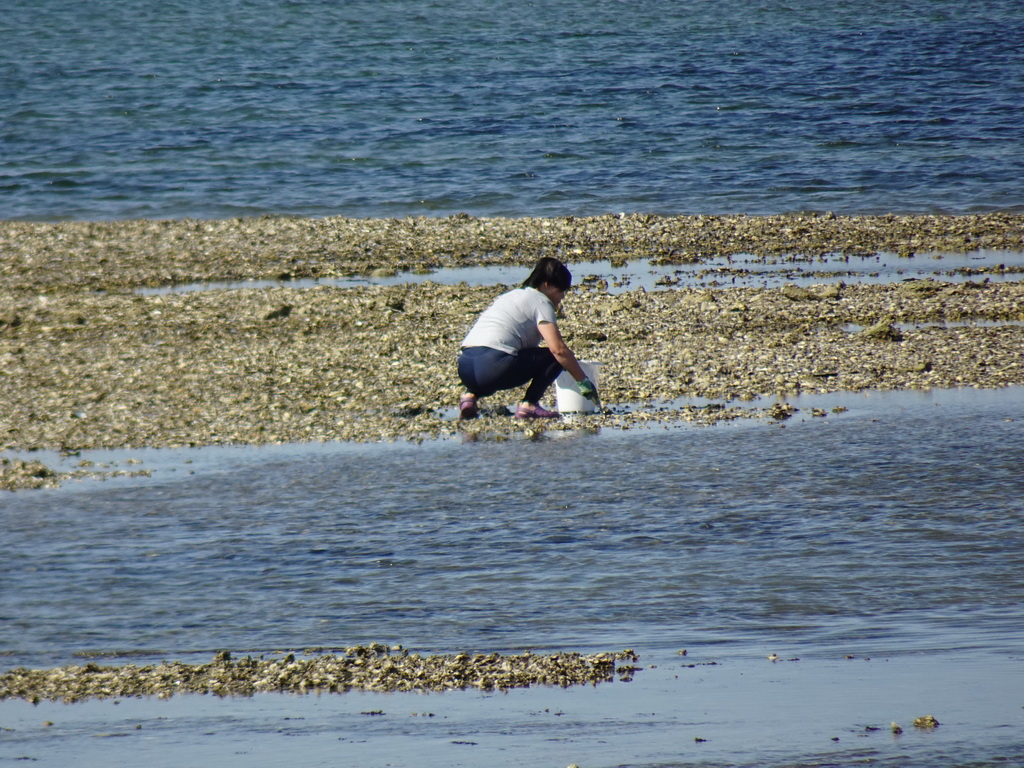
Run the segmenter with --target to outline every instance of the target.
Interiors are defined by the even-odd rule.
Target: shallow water
[[[576,290],[596,289],[613,294],[639,289],[653,291],[692,287],[776,287],[786,284],[805,286],[843,282],[847,284],[886,284],[902,280],[916,280],[1017,282],[1024,279],[1024,252],[1014,251],[981,250],[966,254],[930,253],[907,258],[890,252],[868,257],[845,257],[833,254],[814,258],[762,258],[746,254],[708,259],[695,264],[673,265],[654,264],[649,258],[634,259],[620,265],[605,261],[569,262]],[[445,285],[520,285],[526,273],[522,266],[491,265],[487,266],[444,268],[422,273],[402,272],[386,276],[365,275],[331,279],[219,281],[137,289],[140,296],[213,290],[252,289],[288,287],[300,289],[323,285],[342,287],[433,283]]]
[[[0,756],[20,756],[36,765],[125,766],[145,763],[156,768],[198,764],[252,766],[296,765],[347,768],[430,768],[535,765],[563,768],[572,763],[588,768],[603,766],[801,768],[826,765],[936,768],[1020,765],[1024,754],[1020,737],[1021,657],[999,663],[960,653],[901,658],[784,662],[728,660],[690,668],[674,657],[655,658],[660,666],[642,671],[633,683],[586,688],[517,690],[504,695],[469,692],[423,695],[352,694],[325,696],[260,696],[250,699],[185,698],[94,702],[73,705],[0,702],[5,727]],[[931,731],[913,728],[912,719],[934,711],[942,725]],[[889,725],[899,720],[904,734],[894,736]]]
[[[597,646],[610,642],[670,643],[680,625],[712,642],[735,643],[767,626],[794,641],[833,646],[892,620],[883,650],[913,649],[931,624],[960,632],[963,616],[1013,606],[1021,557],[1019,460],[1024,456],[1024,400],[1018,387],[1004,390],[821,396],[790,400],[803,410],[781,426],[764,425],[569,433],[538,442],[361,446],[331,444],[250,449],[193,449],[145,479],[71,483],[62,489],[5,494],[4,622],[0,642],[13,662],[56,663],[85,652],[153,649],[154,654],[299,647],[380,641],[435,648]],[[846,401],[855,407],[823,419],[810,416],[810,409]],[[970,623],[970,636],[987,630],[981,621]],[[508,584],[516,584],[516,600],[504,600]]]
[[[307,765],[795,765],[817,760],[852,766],[868,755],[884,764],[946,767],[969,753],[984,766],[1024,761],[1024,700],[1023,533],[1024,394],[1018,389],[818,396],[795,402],[802,410],[787,422],[561,434],[551,440],[378,446],[320,445],[136,453],[153,477],[71,483],[62,489],[6,494],[0,501],[6,555],[0,565],[3,666],[48,666],[100,655],[104,661],[208,660],[217,649],[259,653],[380,641],[425,651],[635,648],[646,668],[633,681],[574,691],[535,690],[496,695],[274,697],[223,701],[200,698],[33,708],[21,701],[1,704],[0,758],[31,754],[52,765],[74,748],[85,765],[128,764],[142,754],[163,765],[185,764],[202,752],[225,764],[269,764],[300,745]],[[933,733],[911,728],[910,720],[932,713],[944,724]],[[907,730],[898,740],[886,728],[895,719]],[[811,407],[827,408],[828,417],[811,417]]]

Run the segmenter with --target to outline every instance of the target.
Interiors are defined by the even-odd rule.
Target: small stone
[[[291,305],[284,305],[266,314],[264,318],[266,320],[274,320],[287,318],[291,315],[293,308]]]
[[[819,297],[807,289],[791,284],[787,284],[782,289],[782,294],[787,298],[795,302],[817,301]]]
[[[860,335],[872,339],[888,341],[901,341],[903,337],[899,330],[887,320],[883,320],[863,330]]]

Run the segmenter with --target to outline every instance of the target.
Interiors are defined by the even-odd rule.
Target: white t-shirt
[[[463,341],[462,347],[489,347],[515,355],[519,350],[539,346],[543,338],[538,327],[541,322],[556,323],[556,316],[554,306],[545,294],[534,288],[518,288],[501,295],[480,316]]]

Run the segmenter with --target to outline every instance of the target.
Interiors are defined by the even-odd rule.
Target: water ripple
[[[0,511],[5,529],[0,645],[21,655],[65,657],[85,651],[154,647],[181,654],[208,648],[303,647],[385,639],[440,648],[493,645],[494,636],[513,646],[587,644],[605,636],[671,643],[680,635],[738,643],[784,637],[811,650],[845,641],[887,649],[984,645],[1005,649],[1019,638],[1022,555],[1019,467],[1023,452],[1019,393],[1011,392],[942,410],[929,400],[869,418],[849,417],[772,427],[594,435],[535,443],[403,446],[265,454],[205,468],[201,459],[187,478],[76,486],[7,496]]]
[[[227,1],[212,8],[195,0],[135,2],[129,23],[82,3],[49,2],[44,14],[30,0],[13,0],[6,9],[0,88],[5,117],[0,139],[5,158],[2,218],[228,217],[255,213],[356,216],[601,214],[610,211],[777,213],[790,210],[833,209],[848,213],[1020,210],[1021,142],[1019,127],[1022,8],[1017,2],[909,4],[861,3],[856,8],[803,2],[780,6],[727,0],[710,7],[658,0],[629,4],[548,3],[524,15],[519,3],[469,1],[453,6],[393,2],[326,4]]]

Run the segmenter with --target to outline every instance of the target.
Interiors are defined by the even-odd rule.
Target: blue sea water
[[[5,0],[0,27],[0,219],[216,218],[260,214],[379,216],[436,215],[576,215],[621,212],[765,214],[810,209],[847,213],[1024,211],[1024,124],[1019,117],[1024,95],[1024,5],[1014,0],[967,3],[948,0],[821,2],[814,0],[676,0],[513,2],[506,0],[140,0],[128,4],[105,0]]]

